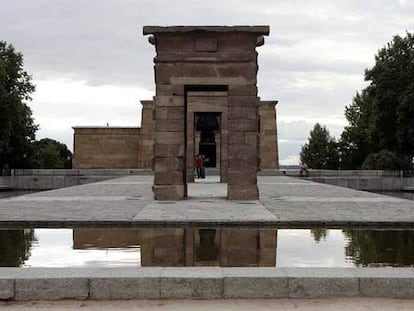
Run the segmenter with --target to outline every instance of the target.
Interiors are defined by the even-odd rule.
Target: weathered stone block
[[[277,270],[273,268],[258,268],[258,270],[246,268],[223,268],[224,278],[224,298],[240,299],[265,298],[288,298],[288,282],[287,277],[281,270]]]
[[[184,96],[185,94],[185,89],[184,85],[178,85],[174,84],[173,87],[173,94],[175,95]]]
[[[334,297],[351,297],[359,295],[359,282],[357,277],[325,277],[321,276],[321,277],[310,278],[306,277],[296,278],[289,278],[289,297],[296,298],[311,298]]]
[[[135,278],[92,278],[90,281],[90,299],[141,299],[143,298],[148,299],[160,298],[159,277],[139,277]]]
[[[220,269],[214,268],[205,268],[197,267],[197,270],[189,268],[185,270],[182,269],[166,268],[161,277],[161,298],[178,299],[192,298],[205,299],[217,299],[223,297],[223,278]]]
[[[192,63],[196,62],[201,63],[221,63],[225,62],[229,63],[236,62],[238,63],[243,62],[255,62],[257,58],[256,52],[248,51],[232,51],[218,52],[214,53],[203,51],[188,51],[184,52],[171,51],[167,52],[158,52],[156,58],[154,59],[154,63],[181,63],[185,62]]]
[[[88,278],[38,278],[15,279],[15,300],[48,300],[71,299],[86,299],[88,296]]]
[[[383,277],[385,278],[377,277],[368,278],[360,278],[360,287],[361,295],[371,297],[403,298],[414,298],[414,278],[394,277]]]
[[[229,96],[252,96],[256,97],[257,93],[257,89],[256,85],[229,85],[228,88],[228,92]]]
[[[239,171],[234,171],[230,169],[229,168],[228,174],[228,178],[227,180],[228,184],[235,185],[247,185],[245,186],[252,185],[256,185],[257,181],[257,174],[256,170],[249,170],[245,168],[243,170]]]
[[[0,300],[5,300],[12,299],[14,295],[14,280],[12,279],[0,279]]]
[[[258,131],[258,123],[257,119],[232,119],[230,123],[229,121],[228,128],[229,131],[253,132]]]
[[[184,162],[185,164],[184,158],[178,157],[160,157],[156,156],[155,159],[154,164],[155,162],[155,166],[154,168],[156,172],[162,172],[179,171],[184,170]]]
[[[257,156],[244,159],[240,158],[238,154],[233,157],[229,158],[228,165],[228,169],[231,170],[237,171],[246,169],[251,170],[257,170],[258,166],[258,158]]]
[[[173,86],[170,84],[156,84],[156,94],[157,96],[164,95],[170,96],[173,95]]]
[[[184,132],[184,120],[180,121],[174,120],[175,121],[168,120],[158,119],[155,124],[155,130],[158,132]]]
[[[156,41],[157,46],[157,50],[161,52],[164,51],[182,51],[180,52],[189,51],[193,51],[194,49],[194,39],[192,36],[175,34],[174,35],[168,34],[157,34]]]
[[[213,37],[196,37],[195,40],[195,51],[204,52],[216,52],[218,49],[217,38]]]
[[[156,83],[167,84],[171,83],[174,84],[183,84],[171,79],[174,78],[229,78],[244,77],[245,84],[256,85],[256,77],[257,65],[253,62],[249,63],[227,63],[223,64],[219,63],[214,64],[200,63],[158,63],[155,65],[156,75]],[[206,80],[206,84],[210,81]]]
[[[171,120],[182,120],[183,124],[184,122],[184,118],[185,114],[184,107],[158,107],[155,111],[155,118],[157,121],[166,119]]]
[[[233,145],[241,145],[245,143],[245,137],[244,132],[229,132],[228,135],[228,144]]]
[[[235,200],[256,200],[259,198],[259,194],[257,185],[241,186],[228,184],[228,199]]]
[[[257,146],[259,139],[259,133],[257,132],[246,132],[244,133],[245,139],[245,144],[248,145],[253,146]]]
[[[184,132],[156,132],[155,135],[155,144],[160,144],[177,145],[184,144],[185,137],[184,136]]]
[[[258,114],[257,107],[253,105],[252,106],[232,107],[231,106],[228,110],[228,119],[231,119],[233,122],[233,119],[250,119],[257,120],[258,118]]]
[[[234,144],[228,146],[228,157],[231,162],[234,158],[244,159],[248,159],[253,157],[257,157],[257,147],[243,144],[238,145]]]
[[[177,107],[184,106],[184,98],[181,96],[167,96],[159,95],[161,96],[157,96],[154,98],[155,106],[156,108],[161,107]]]
[[[229,96],[228,99],[228,104],[229,108],[254,107],[258,108],[260,102],[258,97],[256,96]]]
[[[154,153],[156,157],[184,157],[185,149],[185,148],[184,144],[155,144],[154,149]]]
[[[184,185],[155,185],[153,186],[154,198],[156,200],[179,200],[184,198],[184,192],[185,190]]]
[[[219,35],[219,44],[220,50],[232,50],[230,51],[239,50],[250,50],[254,51],[256,46],[256,42],[257,36],[256,34],[250,35],[243,33],[231,32],[233,33],[223,33]]]
[[[161,172],[155,171],[154,176],[154,184],[157,185],[169,185],[182,184],[183,182],[183,172],[181,171],[175,171]]]

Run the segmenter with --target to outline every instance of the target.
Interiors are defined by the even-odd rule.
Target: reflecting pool
[[[5,267],[105,267],[174,266],[178,267],[189,266],[258,267],[357,267],[414,266],[414,230],[360,230],[316,229],[307,230],[279,229],[194,228],[155,228],[153,229],[29,229],[21,230],[0,229],[0,266]]]

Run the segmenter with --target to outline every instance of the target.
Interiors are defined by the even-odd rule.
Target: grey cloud
[[[86,1],[46,0],[16,1],[0,0],[2,15],[0,22],[0,40],[7,40],[25,55],[25,67],[37,80],[69,79],[86,81],[90,85],[105,85],[132,86],[154,90],[153,63],[154,49],[142,34],[142,26],[149,24],[155,25],[224,24],[228,25],[243,24],[270,24],[271,33],[263,47],[259,48],[259,91],[262,99],[278,99],[279,119],[295,116],[315,120],[319,118],[337,120],[343,116],[344,107],[350,104],[356,91],[364,87],[363,70],[374,63],[374,54],[396,34],[404,34],[405,30],[414,31],[414,5],[412,1],[366,0],[333,1],[329,0],[310,1],[300,0],[285,1],[265,0],[256,1],[238,0],[181,1],[141,0],[90,0]],[[297,131],[279,122],[281,137],[299,140],[306,139],[309,127],[296,125]],[[328,51],[333,55],[324,57],[320,57],[321,53]],[[344,47],[352,53],[348,56]],[[297,142],[289,145],[293,146],[298,146]]]

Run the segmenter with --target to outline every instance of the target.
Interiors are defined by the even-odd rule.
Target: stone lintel
[[[167,27],[161,26],[143,26],[143,33],[144,35],[164,33],[174,33],[197,32],[239,32],[256,33],[259,35],[269,35],[270,30],[268,25],[259,25],[255,26],[165,26]]]

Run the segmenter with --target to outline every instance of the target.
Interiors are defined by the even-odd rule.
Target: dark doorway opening
[[[202,112],[204,113],[196,113],[196,123],[195,130],[200,133],[200,139],[198,148],[199,154],[203,155],[205,159],[204,166],[207,167],[217,167],[217,151],[216,134],[220,129],[220,113]]]

